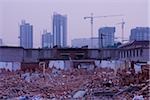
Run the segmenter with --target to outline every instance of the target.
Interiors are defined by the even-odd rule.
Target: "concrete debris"
[[[80,98],[84,97],[84,96],[86,93],[86,91],[82,91],[84,90],[80,91],[82,90],[78,91],[73,95],[73,98]]]
[[[43,100],[41,96],[34,96],[30,99],[35,100]]]
[[[27,100],[30,99],[26,96],[21,96],[17,99],[22,100]]]
[[[141,95],[140,96],[136,96],[131,100],[144,100],[143,96]]]
[[[27,100],[41,100],[45,99],[56,100],[68,100],[72,99],[101,100],[147,100],[150,96],[149,87],[150,89],[149,81],[150,83],[149,76],[149,70],[150,66],[144,65],[145,66],[141,66],[141,70],[138,70],[138,73],[136,73],[135,69],[131,68],[122,69],[118,69],[116,73],[115,73],[114,69],[106,67],[105,68],[99,67],[92,69],[94,70],[89,70],[82,68],[81,69],[75,68],[71,70],[66,70],[54,68],[54,67],[50,68],[46,68],[45,73],[40,72],[39,69],[35,69],[35,71],[25,70],[26,71],[19,70],[11,72],[11,71],[3,69],[0,69],[0,99]]]

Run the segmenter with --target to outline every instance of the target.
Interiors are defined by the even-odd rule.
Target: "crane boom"
[[[91,13],[91,16],[87,16],[83,18],[86,19],[90,19],[91,23],[91,48],[93,48],[93,22],[94,18],[99,18],[104,17],[104,18],[108,17],[112,17],[123,16],[122,14],[118,15],[111,15],[99,16],[93,16],[93,13]]]
[[[121,14],[119,15],[111,15],[99,16],[95,16],[91,17],[93,16],[88,16],[84,17],[84,19],[91,18],[96,18],[105,17],[103,18],[108,17],[118,17],[116,16],[120,17],[118,16],[124,16]]]
[[[118,15],[111,15],[99,16],[93,16],[93,18],[97,18],[104,17],[104,18],[107,17],[115,17],[119,16],[117,17],[122,16],[124,15],[120,14]]]

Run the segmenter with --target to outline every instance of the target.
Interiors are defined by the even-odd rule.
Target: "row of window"
[[[143,50],[141,49],[132,49],[130,50],[126,50],[120,51],[120,56],[121,58],[132,57],[141,57],[143,52]]]

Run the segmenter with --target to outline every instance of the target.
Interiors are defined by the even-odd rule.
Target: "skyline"
[[[94,16],[101,16],[108,15],[121,14],[125,15],[124,19],[125,23],[125,35],[124,33],[125,38],[129,38],[130,30],[132,28],[134,28],[140,26],[144,27],[149,26],[150,26],[148,16],[149,18],[149,1],[147,0],[131,0],[133,1],[127,0],[119,0],[121,1],[115,0],[114,1],[108,0],[81,0],[83,1],[77,0],[71,0],[73,1],[65,0],[62,1],[58,0],[50,0],[52,1],[47,0],[43,1],[37,0],[11,0],[13,1],[5,0],[0,0],[0,23],[0,34],[0,38],[4,38],[3,39],[4,44],[9,45],[19,45],[19,41],[18,37],[19,35],[19,27],[21,20],[25,20],[33,25],[33,41],[34,47],[41,47],[41,37],[43,32],[43,28],[48,30],[48,32],[52,32],[52,16],[54,12],[56,12],[62,14],[62,15],[66,14],[68,19],[68,42],[69,46],[71,44],[71,40],[77,38],[88,38],[91,36],[90,29],[90,20],[84,20],[83,18],[86,16],[90,16],[90,13],[94,13]],[[123,17],[113,17],[111,18],[104,18],[94,19],[94,37],[98,36],[98,29],[101,27],[110,26],[114,26],[116,27],[116,31],[115,36],[120,37],[121,37],[121,25],[115,25],[113,24],[121,22],[122,18]],[[83,6],[86,5],[88,6]]]

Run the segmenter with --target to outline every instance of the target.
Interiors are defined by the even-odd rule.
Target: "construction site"
[[[148,13],[149,9],[150,0],[43,0],[0,0],[0,100],[150,100],[150,22]]]
[[[3,100],[65,100],[149,100],[150,95],[149,90],[149,72],[150,68],[149,55],[149,42],[144,42],[136,41],[129,44],[124,45],[119,48],[113,49],[99,49],[77,48],[64,48],[42,49],[26,49],[18,47],[0,47],[0,99]]]

